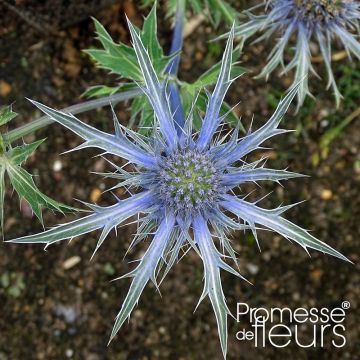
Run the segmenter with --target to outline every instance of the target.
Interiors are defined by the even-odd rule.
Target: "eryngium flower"
[[[126,220],[137,215],[138,229],[130,248],[143,241],[149,235],[153,235],[146,252],[141,258],[136,268],[124,276],[132,278],[130,288],[115,322],[111,336],[112,340],[133,310],[146,284],[151,280],[157,288],[160,282],[159,277],[163,278],[178,259],[180,252],[191,247],[201,256],[204,268],[204,289],[200,300],[208,296],[215,312],[222,350],[226,357],[227,339],[227,316],[230,312],[226,304],[219,271],[224,270],[242,277],[224,259],[230,256],[236,264],[236,255],[228,236],[231,230],[251,229],[256,237],[256,224],[277,232],[289,240],[293,240],[306,250],[310,248],[347,260],[340,253],[281,216],[291,205],[268,210],[260,208],[257,204],[245,200],[245,194],[238,196],[234,192],[241,184],[263,180],[279,181],[301,175],[283,170],[274,170],[265,168],[262,160],[249,163],[242,158],[259,147],[264,141],[287,130],[278,129],[279,123],[297,92],[298,87],[293,88],[280,103],[269,121],[259,129],[239,139],[237,129],[222,137],[217,133],[222,123],[220,107],[226,92],[233,81],[230,77],[232,58],[234,29],[231,31],[222,60],[221,69],[214,91],[209,99],[201,130],[197,133],[192,132],[192,116],[190,112],[183,128],[175,123],[170,108],[166,85],[159,81],[141,40],[133,26],[129,23],[133,44],[144,78],[143,90],[153,107],[157,120],[153,135],[145,137],[123,127],[114,115],[115,135],[105,133],[80,121],[72,115],[55,110],[34,101],[35,105],[54,120],[81,136],[85,141],[79,148],[97,147],[109,154],[117,155],[133,166],[131,172],[114,164],[116,172],[107,175],[120,180],[118,186],[124,186],[130,195],[126,198],[109,207],[88,204],[92,212],[87,216],[40,233],[10,240],[17,243],[43,243],[47,246],[59,241],[72,238],[98,229],[102,229],[95,251],[100,247],[111,230],[116,228]]]
[[[307,78],[310,71],[315,73],[311,63],[310,41],[314,40],[318,43],[325,65],[328,77],[328,88],[332,87],[338,107],[341,97],[333,73],[331,65],[332,42],[335,38],[342,43],[349,55],[352,54],[360,60],[360,45],[355,36],[359,33],[360,5],[359,0],[267,0],[265,4],[265,14],[256,16],[247,11],[250,20],[246,23],[236,27],[235,34],[245,40],[253,35],[259,30],[265,33],[255,41],[260,41],[274,34],[278,36],[277,43],[268,56],[268,62],[257,77],[267,77],[280,63],[284,68],[281,75],[295,68],[294,84],[304,79],[300,86],[298,94],[298,107],[302,104],[309,91]],[[295,50],[292,60],[284,66],[284,52],[295,39]]]

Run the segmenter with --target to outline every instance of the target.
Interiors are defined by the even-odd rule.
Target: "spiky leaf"
[[[0,107],[0,126],[1,126],[7,123],[17,116],[17,113],[13,112],[10,106]]]
[[[239,17],[239,13],[231,6],[227,0],[187,0],[186,2],[187,8],[196,14],[202,13],[217,27],[222,21],[227,23],[231,25]],[[178,0],[166,0],[167,12],[167,16],[170,17],[174,16]],[[147,0],[142,0],[143,6],[149,6],[153,4],[153,1]]]
[[[6,167],[6,170],[9,177],[11,183],[18,195],[20,199],[23,199],[27,201],[31,207],[34,213],[42,224],[43,221],[42,216],[42,211],[43,207],[47,207],[47,208],[62,212],[74,211],[78,209],[65,205],[52,199],[46,195],[41,192],[37,187],[32,177],[26,170],[19,166],[13,163],[9,162]]]
[[[8,155],[11,158],[11,162],[16,165],[20,165],[27,160],[28,157],[43,143],[45,139],[42,139],[29,144],[27,144],[21,145],[9,150]]]
[[[8,146],[0,157],[0,221],[1,227],[3,230],[4,216],[5,182],[5,175],[9,176],[10,183],[20,198],[27,201],[37,218],[43,223],[42,214],[43,208],[47,208],[61,212],[66,212],[79,211],[80,209],[68,206],[50,198],[39,190],[30,174],[21,166],[27,159],[38,147],[44,140],[40,140],[29,144],[25,144],[15,147]]]

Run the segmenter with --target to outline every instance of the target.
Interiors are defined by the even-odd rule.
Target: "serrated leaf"
[[[96,18],[92,18],[92,19],[94,22],[96,33],[98,35],[98,39],[106,50],[107,46],[108,48],[108,44],[113,42],[112,38],[105,28]]]
[[[104,49],[91,49],[85,50],[96,62],[99,67],[104,68],[123,77],[134,81],[138,83],[144,81],[143,76],[134,49],[122,43],[116,44],[104,27],[100,22],[94,19],[97,37]],[[157,38],[157,26],[156,3],[148,15],[144,20],[142,31],[133,25],[134,32],[139,36],[149,56],[156,74],[159,78],[163,78],[163,74],[174,55],[172,56],[164,56],[163,50]],[[131,123],[134,121],[135,117],[140,116],[139,125],[143,128],[153,126],[154,113],[150,105],[145,97],[141,97],[142,101],[137,100],[132,106],[132,114]],[[100,85],[88,89],[85,93],[86,96],[105,96],[120,92],[122,89],[122,84],[118,87],[109,87]],[[144,128],[140,131],[144,133]]]
[[[99,67],[107,69],[123,77],[138,81],[141,79],[141,73],[137,61],[134,50],[130,47],[122,43],[116,44],[104,27],[98,20],[94,19],[94,21],[97,37],[104,49],[88,49],[84,51],[91,56],[97,63]]]
[[[20,199],[24,199],[28,202],[32,209],[35,215],[37,216],[41,223],[43,223],[41,208],[42,199],[36,186],[30,174],[20,167],[15,165],[8,165],[7,168],[11,183],[18,195]]]
[[[42,208],[45,207],[62,212],[66,212],[80,210],[63,204],[52,199],[47,196],[40,191],[35,184],[31,175],[24,169],[17,165],[7,161],[6,165],[6,169],[11,183],[18,195],[20,199],[24,199],[28,202],[32,209],[34,213],[42,224]]]
[[[8,151],[7,155],[10,157],[12,163],[16,165],[20,165],[27,160],[27,159],[37,148],[45,139],[43,139],[32,143],[19,146],[16,147]]]
[[[0,219],[1,229],[3,233],[4,225],[4,208],[5,190],[5,168],[4,166],[0,166]]]
[[[116,56],[111,54],[106,51],[98,49],[89,49],[84,51],[91,56],[97,63],[99,67],[109,70],[113,73],[117,74],[125,78],[137,81],[141,81],[141,73],[137,63],[136,57],[133,56],[133,54],[120,54]]]
[[[81,210],[60,203],[43,194],[36,186],[30,174],[24,169],[21,166],[27,159],[37,148],[44,140],[39,140],[30,144],[26,144],[12,148],[11,146],[4,150],[0,157],[0,225],[3,232],[4,218],[5,183],[5,174],[9,175],[10,183],[19,196],[20,199],[25,199],[30,205],[33,211],[40,221],[42,222],[42,209],[43,207],[62,212],[80,211]]]
[[[143,28],[140,34],[141,39],[144,45],[147,49],[149,53],[150,59],[155,60],[160,59],[164,54],[161,46],[158,40],[157,35],[157,22],[156,5],[156,1],[147,17],[144,19]]]
[[[10,106],[8,106],[0,108],[0,126],[1,126],[7,123],[17,116],[17,113],[13,112]]]
[[[143,80],[141,72],[134,49],[122,43],[116,44],[104,27],[98,20],[94,19],[97,37],[104,49],[89,49],[85,50],[96,62],[99,67],[104,68],[125,78],[133,80],[138,82]],[[163,72],[171,58],[164,55],[163,50],[157,38],[157,27],[156,6],[154,5],[149,15],[145,18],[142,31],[134,27],[136,32],[138,33],[145,47],[149,53],[150,58],[157,73],[159,74]]]

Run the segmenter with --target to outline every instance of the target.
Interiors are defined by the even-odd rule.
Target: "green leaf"
[[[154,122],[154,111],[149,101],[145,95],[143,95],[136,98],[133,102],[131,108],[131,114],[130,125],[132,126],[134,123],[136,118],[138,118],[139,128],[139,133],[143,135],[149,134],[150,131]]]
[[[27,159],[38,147],[44,140],[39,140],[29,144],[25,144],[13,148],[9,145],[5,144],[0,133],[0,224],[1,230],[3,233],[4,224],[5,186],[5,174],[9,175],[10,181],[12,186],[18,194],[20,199],[25,199],[30,205],[33,211],[42,223],[42,208],[45,207],[62,212],[78,211],[80,210],[55,201],[41,192],[36,186],[30,174],[20,166],[24,163]],[[6,124],[18,114],[12,111],[10,106],[0,108],[0,125]]]
[[[221,61],[219,61],[199,77],[195,82],[191,84],[194,88],[200,88],[205,86],[209,86],[215,84],[219,75],[221,66]],[[247,72],[247,69],[238,65],[232,65],[230,75],[231,78],[235,78],[240,76]],[[241,54],[241,49],[238,47],[233,50],[232,57],[233,61],[237,61]]]
[[[197,79],[194,83],[189,84],[184,82],[182,84],[181,92],[185,113],[188,114],[192,105],[193,99],[199,94],[196,104],[196,110],[194,114],[194,129],[199,130],[202,122],[201,115],[205,114],[208,100],[204,88],[215,84],[219,76],[221,65],[221,61],[214,65]],[[227,114],[225,120],[228,123],[233,126],[240,125],[240,130],[245,131],[236,114],[228,104],[224,101],[221,106],[220,114],[223,115]],[[234,79],[244,74],[247,70],[243,67],[237,65],[233,65],[230,72],[230,78]],[[238,47],[233,50],[232,58],[235,62],[240,56],[242,50]]]
[[[28,202],[37,218],[43,223],[42,216],[42,208],[45,207],[62,212],[67,212],[71,211],[80,210],[68,206],[54,200],[50,198],[41,192],[37,187],[34,182],[32,177],[26,170],[15,164],[8,161],[6,164],[6,169],[11,183],[18,195],[20,199],[24,199]]]
[[[201,4],[201,0],[189,0],[189,3],[192,8],[193,9],[195,13],[200,13],[203,9],[203,5]]]
[[[198,87],[202,87],[211,85],[215,84],[219,74],[220,68],[220,63],[218,63],[212,67],[198,78],[195,83],[191,84],[194,86]],[[231,69],[230,76],[231,78],[235,78],[240,76],[244,74],[247,70],[243,67],[237,65],[233,65]]]
[[[2,166],[0,168],[0,225],[3,232],[4,224],[4,208],[5,190],[5,168],[6,167]]]
[[[0,154],[3,154],[6,149],[6,146],[3,139],[2,135],[0,133]]]
[[[145,19],[143,24],[143,28],[140,34],[141,39],[144,45],[147,49],[149,53],[150,59],[155,60],[159,60],[164,54],[161,46],[157,38],[157,24],[156,5],[156,1],[147,17]]]
[[[13,112],[11,108],[11,106],[8,106],[0,108],[0,126],[1,126],[7,123],[17,116],[17,113]]]
[[[11,120],[17,116],[17,113],[13,112],[11,108],[11,106],[3,106],[5,107],[0,107],[0,126],[4,125],[11,121]],[[4,153],[6,149],[6,145],[1,134],[0,135],[0,153]]]
[[[113,73],[117,74],[125,78],[137,81],[141,80],[141,72],[139,66],[137,65],[137,61],[136,57],[131,54],[127,53],[119,54],[116,56],[112,55],[108,50],[93,49],[89,49],[84,51],[91,56],[97,63],[99,67],[109,70]],[[120,45],[119,47],[126,48]]]
[[[107,69],[123,77],[139,81],[141,78],[141,72],[139,68],[134,50],[130,47],[124,44],[116,44],[104,27],[97,19],[92,19],[94,20],[97,37],[104,49],[88,49],[84,51],[91,56],[97,63],[99,67]]]
[[[12,163],[16,165],[20,165],[27,160],[27,159],[37,148],[45,139],[44,139],[36,141],[30,144],[25,144],[21,146],[16,147],[8,151],[8,155],[10,156]]]
[[[220,115],[222,116],[226,115],[226,117],[224,120],[225,122],[234,127],[239,126],[239,129],[245,133],[247,131],[246,130],[242,124],[242,123],[237,115],[234,111],[234,110],[228,103],[224,101],[221,106]]]
[[[28,202],[32,209],[34,213],[42,223],[43,222],[42,217],[41,206],[42,200],[38,190],[30,174],[23,169],[19,166],[13,165],[9,165],[7,168],[11,183],[18,195],[20,199],[24,199]]]
[[[147,7],[152,5],[153,4],[153,0],[142,0],[142,7]],[[173,0],[169,0],[171,1]]]
[[[193,13],[198,14],[202,13],[207,16],[214,26],[218,26],[221,21],[223,21],[230,25],[239,18],[239,14],[227,1],[223,0],[187,0],[186,2],[187,8],[191,10]],[[166,0],[166,11],[167,17],[171,17],[175,15],[176,11],[177,0]],[[150,6],[154,2],[149,0],[142,0],[142,6]]]
[[[186,117],[188,116],[190,112],[197,94],[193,93],[188,89],[192,90],[193,89],[186,86],[184,86],[179,90],[181,91],[181,95],[184,112],[184,113]],[[193,113],[193,127],[196,132],[200,129],[202,121],[201,116],[204,112],[206,108],[199,111],[199,103],[197,102],[196,106]]]
[[[122,43],[116,44],[104,27],[100,22],[94,19],[97,38],[104,49],[89,49],[84,51],[96,62],[99,67],[104,68],[122,77],[138,83],[144,81],[143,77],[134,49]],[[164,72],[172,56],[165,56],[157,37],[157,26],[156,3],[144,20],[142,29],[134,28],[135,32],[139,35],[150,58],[155,71],[160,80],[164,78]],[[142,95],[131,107],[132,110],[131,123],[133,123],[135,118],[139,117],[139,125],[144,128],[153,126],[154,113],[147,99]],[[127,84],[111,87],[102,85],[91,87],[85,92],[85,96],[92,97],[111,95],[123,91],[126,86],[136,86],[133,84]],[[142,133],[147,132],[143,128]]]
[[[138,82],[143,80],[134,49],[122,43],[116,44],[101,23],[95,19],[94,20],[97,38],[104,49],[88,49],[84,51],[96,62],[99,67],[106,69],[125,78]],[[146,49],[149,53],[150,58],[158,75],[160,75],[166,67],[171,58],[164,55],[163,50],[157,38],[157,25],[156,6],[154,5],[148,16],[145,18],[142,30],[136,29],[142,40]]]
[[[212,21],[216,27],[218,26],[221,20],[224,20],[226,23],[231,24],[236,21],[239,15],[239,13],[231,6],[226,1],[222,0],[206,0],[208,11],[209,9],[210,16]]]
[[[206,111],[207,104],[208,100],[206,93],[203,89],[201,90],[197,90],[197,93],[193,93],[192,83],[190,85],[190,91],[188,86],[183,87],[181,93],[183,101],[183,105],[184,109],[186,115],[188,115],[192,106],[192,104],[198,92],[197,100],[195,106],[194,118],[194,122],[193,126],[196,131],[200,130],[202,123],[202,118]],[[232,126],[239,126],[241,130],[245,132],[245,130],[240,120],[237,115],[234,111],[231,106],[224,101],[221,106],[220,115],[222,116],[226,115],[224,121]]]

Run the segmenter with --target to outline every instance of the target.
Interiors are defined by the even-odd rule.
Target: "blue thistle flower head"
[[[283,65],[282,75],[290,70],[295,69],[294,83],[303,80],[299,88],[298,97],[298,107],[301,106],[307,94],[311,95],[309,91],[307,78],[310,72],[315,73],[311,63],[310,42],[314,40],[317,42],[324,61],[328,78],[328,88],[332,86],[337,105],[340,103],[341,95],[337,87],[331,65],[332,41],[336,39],[340,40],[349,55],[353,54],[355,58],[360,59],[360,44],[356,38],[356,34],[359,34],[360,4],[358,0],[267,0],[265,4],[265,14],[257,16],[247,11],[250,20],[236,28],[235,34],[245,40],[259,31],[265,32],[255,41],[261,41],[274,34],[278,35],[277,43],[268,56],[268,62],[258,76],[268,78],[269,74],[279,65]],[[284,66],[284,53],[294,39],[295,43],[295,50],[292,60]]]
[[[219,75],[214,91],[209,97],[206,111],[200,131],[194,132],[192,126],[192,110],[185,119],[175,120],[173,109],[182,104],[174,104],[167,83],[159,80],[150,61],[148,53],[133,25],[129,21],[129,27],[136,55],[143,74],[144,83],[139,85],[150,101],[156,117],[156,123],[151,135],[144,136],[122,126],[114,114],[115,134],[108,134],[82,122],[73,115],[52,109],[33,100],[35,105],[54,120],[74,132],[86,141],[77,148],[97,147],[105,152],[125,159],[132,170],[113,164],[116,171],[107,175],[120,181],[116,187],[124,187],[130,195],[125,199],[119,200],[113,205],[105,207],[87,203],[92,212],[86,216],[40,233],[9,240],[16,243],[44,243],[48,246],[54,243],[88,233],[98,229],[102,230],[94,253],[100,248],[110,231],[132,217],[137,216],[137,232],[129,248],[131,248],[151,236],[148,247],[135,269],[124,276],[132,279],[129,291],[116,318],[111,336],[112,340],[136,305],[145,286],[151,280],[157,287],[178,259],[181,251],[191,248],[199,254],[203,263],[204,273],[204,288],[200,301],[208,296],[215,312],[222,350],[225,358],[227,346],[227,318],[229,313],[221,283],[220,273],[222,269],[239,277],[243,277],[224,260],[230,257],[236,265],[237,259],[229,238],[230,231],[250,229],[257,239],[257,225],[272,230],[297,243],[306,250],[313,249],[347,260],[343,255],[282,216],[292,205],[266,210],[246,200],[244,194],[237,196],[235,191],[241,184],[265,180],[278,181],[301,176],[284,170],[273,170],[265,167],[263,159],[249,163],[243,158],[249,153],[260,148],[263,141],[287,131],[277,127],[301,85],[294,86],[281,101],[273,115],[262,127],[239,139],[239,128],[224,135],[221,131],[223,125],[220,110],[225,94],[234,80],[230,77],[232,61],[234,26],[230,33],[223,56]]]

